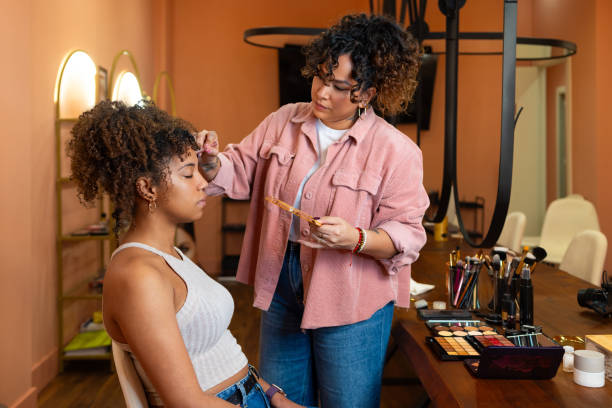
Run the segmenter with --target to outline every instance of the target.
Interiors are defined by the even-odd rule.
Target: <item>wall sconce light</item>
[[[121,101],[130,106],[134,105],[140,102],[143,98],[139,82],[136,76],[132,73],[128,71],[122,71],[117,78],[112,93],[112,101]]]
[[[81,113],[90,109],[95,105],[96,99],[96,83],[97,67],[89,55],[85,52],[81,50],[73,50],[65,56],[59,69],[54,92],[54,101],[56,105],[56,119],[76,119]]]
[[[129,106],[139,103],[143,98],[144,100],[142,89],[140,85],[140,78],[138,68],[133,55],[127,50],[122,50],[114,57],[110,72],[110,83],[113,84],[111,96],[109,95],[110,99],[115,101],[117,100],[122,101]],[[132,67],[132,70],[122,70],[115,80],[115,73],[119,59],[124,56],[128,57]]]

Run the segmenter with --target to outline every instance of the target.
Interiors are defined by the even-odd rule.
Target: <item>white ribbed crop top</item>
[[[187,294],[184,304],[176,314],[179,329],[197,376],[201,388],[205,391],[234,375],[247,365],[247,359],[228,328],[234,309],[234,303],[231,294],[220,284],[209,276],[179,250],[175,248],[181,259],[141,243],[132,242],[121,245],[114,251],[113,256],[122,250],[131,247],[136,247],[147,250],[161,256],[185,283],[187,288]],[[116,343],[130,353],[145,388],[149,402],[153,405],[161,405],[162,402],[140,364],[130,350],[129,345]]]

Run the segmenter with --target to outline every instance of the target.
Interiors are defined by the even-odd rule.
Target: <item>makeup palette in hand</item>
[[[493,335],[498,334],[494,328],[479,320],[428,320],[426,323],[427,327],[437,336],[446,337],[459,337],[474,336]]]
[[[282,209],[291,213],[303,219],[309,223],[315,225],[319,227],[323,224],[312,216],[296,208],[277,198],[266,196],[265,200],[270,202],[276,205]]]

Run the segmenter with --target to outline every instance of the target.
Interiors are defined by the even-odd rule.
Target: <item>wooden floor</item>
[[[114,408],[125,407],[125,405],[116,374],[112,373],[108,362],[70,362],[63,373],[57,376],[40,394],[38,400],[39,408],[78,408],[82,407],[103,408]],[[257,352],[258,348],[260,312],[251,306],[252,300],[252,288],[235,282],[224,283],[235,299],[235,313],[230,328],[251,363],[257,365],[258,359]],[[393,385],[383,386],[381,397],[381,408],[420,407],[427,398],[424,390],[418,383],[407,385]],[[415,378],[409,365],[400,352],[394,354],[385,370],[384,378]]]

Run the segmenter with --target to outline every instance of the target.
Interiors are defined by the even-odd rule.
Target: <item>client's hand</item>
[[[273,397],[271,401],[271,404],[273,408],[305,408],[305,407],[294,402],[289,399],[283,395],[279,393],[278,393],[273,396]]]
[[[276,392],[272,397],[270,401],[272,408],[307,408],[303,406],[295,403],[279,392]],[[260,377],[258,381],[264,390],[268,390],[271,385]]]
[[[300,241],[302,244],[312,247],[351,250],[355,247],[359,239],[359,233],[356,228],[340,217],[325,216],[318,219],[323,225],[319,227],[311,225],[311,236],[315,242],[311,243]]]

